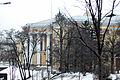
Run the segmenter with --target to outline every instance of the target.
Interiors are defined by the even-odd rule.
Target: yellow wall
[[[41,51],[41,58],[40,56],[41,60],[42,61],[40,61],[42,66],[45,66],[46,64],[46,52],[45,51]]]
[[[38,53],[33,55],[32,60],[32,64],[36,65],[34,64],[40,64],[41,66],[45,66],[46,64],[46,52],[45,51],[41,51],[40,56],[40,63],[37,63],[37,55]]]
[[[32,64],[37,64],[37,54],[34,54],[32,58]]]

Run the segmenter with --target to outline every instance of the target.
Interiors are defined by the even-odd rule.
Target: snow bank
[[[82,73],[64,73],[59,75],[58,75],[51,79],[52,80],[61,80],[62,77],[62,80],[93,80],[93,77],[96,77],[94,75],[90,73],[86,73],[85,77]],[[12,79],[17,80],[21,80],[19,70],[18,68],[11,66],[7,66],[9,67],[1,71],[0,72],[1,73],[7,73],[8,77],[7,80],[11,80]],[[36,70],[31,70],[31,74],[34,75],[29,79],[26,80],[42,80],[44,78],[47,80],[48,76],[47,69],[42,69],[44,70],[34,71]],[[120,78],[120,74],[112,74],[108,77],[111,78],[113,80],[117,79],[115,78]],[[49,76],[50,74],[50,78],[54,76],[55,74],[54,75],[50,73]]]

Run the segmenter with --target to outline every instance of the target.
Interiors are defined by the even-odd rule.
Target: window
[[[120,30],[118,30],[117,29],[116,34],[120,36]]]

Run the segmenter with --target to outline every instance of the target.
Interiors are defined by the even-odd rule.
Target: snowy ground
[[[86,73],[86,76],[82,76],[84,75],[80,73],[81,74],[77,73],[63,73],[65,74],[54,76],[56,77],[49,79],[52,80],[93,80],[93,77],[96,77],[92,74],[88,73]],[[6,80],[11,80],[12,76],[14,79],[15,80],[21,80],[20,77],[19,70],[17,68],[10,66],[8,66],[8,68],[1,71],[0,72],[1,73],[7,73],[8,77],[8,79]],[[44,77],[46,79],[44,80],[48,80],[48,76],[47,69],[45,69],[38,71],[32,70],[31,73],[32,74],[34,75],[29,79],[27,80],[43,80]],[[115,80],[116,78],[120,78],[120,74],[112,74],[111,73],[110,78],[112,78],[112,80]],[[52,77],[56,74],[52,75],[54,74],[50,74],[50,77]]]
[[[93,77],[96,77],[94,75],[90,73],[86,73],[86,76],[82,76],[84,75],[80,73],[81,74],[77,73],[64,73],[64,74],[56,76],[53,78],[49,80],[94,80],[93,79]],[[41,76],[41,71],[39,75],[38,73],[36,74],[40,76],[35,76],[32,78],[28,80],[43,80]],[[112,74],[108,77],[112,79],[112,80],[116,80],[116,78],[119,78],[120,78],[120,74]],[[45,72],[44,77],[45,78],[47,79],[44,80],[48,80],[47,77],[47,75],[45,71],[44,74]],[[50,75],[51,78],[53,75]],[[97,80],[97,79],[96,78],[96,80]],[[120,79],[118,79],[119,80],[120,80]]]
[[[62,76],[60,75],[60,76],[55,77],[53,80],[61,80],[61,78],[62,78],[62,80],[93,80],[93,75],[89,73],[86,74],[86,76],[83,76],[82,74],[79,75],[79,73],[65,73],[65,74],[62,74]],[[63,76],[63,77],[62,77]]]

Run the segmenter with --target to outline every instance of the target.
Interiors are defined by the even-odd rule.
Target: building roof
[[[116,24],[120,23],[120,15],[115,15],[117,16],[113,16],[111,19],[111,21],[110,25],[118,25]],[[110,17],[107,17],[102,21],[103,25],[107,25]]]
[[[27,24],[24,26],[30,26],[32,28],[39,28],[37,27],[42,28],[49,28],[51,26],[49,26],[52,22],[56,22],[55,21],[54,19],[47,19],[49,20],[44,20],[39,22]]]
[[[38,28],[36,29],[41,28],[50,28],[51,27],[50,24],[51,24],[56,21],[55,20],[53,17],[52,19],[44,20],[39,22],[27,24],[24,26],[30,26],[32,28],[36,28],[34,29]],[[91,16],[74,16],[73,19],[79,23],[85,22],[84,21],[89,19],[91,22]],[[109,25],[115,25],[119,23],[120,23],[120,15],[115,15],[117,16],[113,16],[111,20],[111,24]],[[107,17],[102,20],[102,25],[107,25],[109,21],[109,18],[111,17]]]

